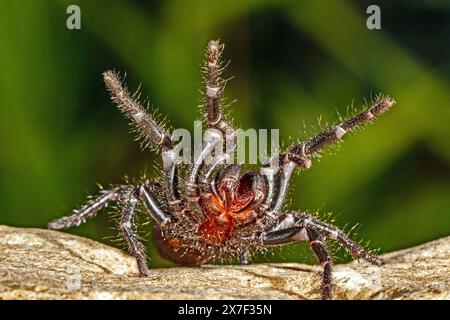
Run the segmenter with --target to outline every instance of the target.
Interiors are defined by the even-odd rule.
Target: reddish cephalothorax
[[[389,110],[395,103],[392,98],[380,96],[370,105],[348,119],[344,119],[309,139],[304,140],[274,157],[258,171],[243,172],[242,165],[227,164],[229,159],[233,159],[236,140],[236,131],[222,113],[222,98],[225,81],[221,77],[223,66],[220,59],[223,47],[218,41],[211,41],[208,45],[203,69],[204,77],[203,99],[205,123],[209,130],[205,134],[201,153],[192,166],[187,167],[183,175],[178,174],[181,165],[176,159],[173,141],[167,132],[127,90],[116,73],[107,70],[102,76],[112,99],[134,126],[144,147],[151,145],[161,152],[163,172],[162,183],[144,179],[139,183],[114,186],[107,190],[102,190],[100,194],[71,215],[49,223],[50,229],[63,229],[79,225],[95,215],[110,203],[117,202],[121,208],[120,231],[137,262],[141,276],[149,276],[145,250],[136,232],[136,213],[142,209],[154,222],[153,238],[161,256],[178,264],[196,266],[217,259],[226,261],[236,256],[241,258],[241,263],[248,263],[249,253],[270,246],[277,246],[302,241],[308,241],[313,252],[323,268],[322,299],[331,298],[331,258],[325,246],[325,239],[338,240],[354,257],[364,259],[376,265],[381,265],[382,261],[356,244],[340,230],[317,219],[313,214],[299,211],[285,212],[284,207],[291,177],[295,169],[307,170],[311,167],[312,159],[330,144],[340,141],[349,132],[371,122],[379,115]],[[227,156],[218,157],[211,163],[205,161],[217,147],[227,149]]]

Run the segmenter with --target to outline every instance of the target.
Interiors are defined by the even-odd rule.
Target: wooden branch
[[[245,266],[207,266],[200,268],[186,268],[152,269],[147,279],[137,277],[137,267],[134,259],[118,250],[88,239],[59,232],[37,229],[25,229],[0,226],[0,299],[315,299],[319,298],[320,276],[320,267],[293,263],[273,264],[261,264]],[[335,287],[334,298],[339,299],[450,299],[450,236],[419,246],[383,255],[387,265],[380,268],[363,263],[354,262],[344,265],[335,266],[333,277]]]

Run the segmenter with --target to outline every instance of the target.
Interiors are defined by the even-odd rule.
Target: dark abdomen
[[[153,234],[154,242],[156,246],[161,257],[170,261],[176,264],[184,266],[198,266],[204,263],[210,259],[210,256],[206,255],[202,250],[194,247],[188,247],[184,246],[178,239],[174,238],[163,238],[160,227],[158,225],[154,225]]]

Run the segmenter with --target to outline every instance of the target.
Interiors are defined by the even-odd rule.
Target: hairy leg
[[[151,145],[155,148],[161,150],[161,154],[165,179],[165,185],[166,193],[169,203],[173,208],[175,212],[182,211],[180,197],[178,187],[178,171],[176,161],[176,156],[173,150],[173,144],[169,135],[160,123],[156,121],[139,102],[135,95],[131,96],[128,91],[123,85],[119,75],[112,71],[106,71],[103,75],[103,79],[112,99],[116,104],[121,112],[131,121],[138,134],[138,139],[142,140],[141,145],[145,148]]]
[[[361,112],[350,118],[342,121],[318,134],[312,138],[296,145],[286,152],[281,154],[275,158],[276,162],[267,164],[264,168],[273,171],[278,168],[280,178],[278,192],[273,199],[272,203],[269,207],[267,218],[265,223],[271,223],[273,217],[280,216],[288,189],[291,176],[294,170],[297,166],[304,170],[308,170],[312,164],[311,158],[317,154],[326,147],[341,140],[346,133],[360,127],[372,122],[378,116],[388,111],[396,102],[390,97],[380,97],[370,106],[366,108]]]
[[[323,131],[306,141],[300,143],[293,147],[286,153],[281,155],[280,158],[281,162],[292,161],[302,168],[307,170],[310,166],[310,158],[317,154],[326,147],[333,143],[340,141],[347,132],[355,130],[355,129],[371,123],[375,118],[388,111],[396,103],[391,97],[379,97],[373,104],[366,108],[361,112],[348,119],[346,119],[335,125]]]
[[[128,192],[123,201],[123,206],[121,218],[119,225],[119,227],[121,234],[126,241],[131,254],[136,258],[137,263],[139,270],[141,276],[147,277],[149,273],[148,272],[147,258],[146,255],[145,248],[140,241],[137,233],[135,229],[135,225],[136,207],[139,199],[138,196],[138,189],[132,189],[128,191]]]
[[[170,222],[170,217],[160,206],[154,194],[150,184],[146,183],[139,187],[127,186],[122,186],[109,190],[105,190],[97,197],[91,200],[79,209],[75,211],[73,215],[58,219],[48,224],[48,228],[58,230],[78,226],[83,223],[88,219],[93,217],[102,209],[112,202],[118,202],[122,203],[122,209],[119,227],[121,234],[126,241],[132,255],[136,258],[139,270],[141,276],[148,276],[148,269],[146,259],[145,248],[141,243],[135,229],[135,225],[136,207],[139,200],[141,200],[145,209],[153,220],[160,225],[163,226]]]
[[[307,228],[306,230],[308,234],[309,242],[311,248],[317,259],[321,265],[323,269],[322,284],[321,290],[322,294],[322,299],[327,300],[331,299],[332,289],[332,263],[330,254],[327,250],[320,233],[312,228]]]
[[[353,257],[363,259],[375,265],[379,266],[383,265],[383,261],[375,255],[368,252],[352,240],[341,230],[329,224],[323,222],[319,220],[312,215],[304,212],[294,212],[285,214],[272,224],[267,235],[271,234],[271,239],[278,241],[277,239],[283,239],[281,241],[289,241],[297,239],[308,240],[305,230],[306,228],[313,229],[320,233],[322,236],[332,240],[335,240],[342,244],[349,252]]]
[[[331,296],[331,258],[323,242],[323,238],[327,238],[338,241],[356,258],[361,258],[375,265],[379,266],[383,265],[383,261],[378,257],[366,251],[353,241],[342,231],[333,226],[320,221],[309,214],[301,212],[294,212],[283,215],[272,225],[270,231],[261,233],[259,237],[262,246],[271,246],[282,245],[302,241],[309,241],[311,247],[315,255],[321,264],[323,268],[322,299],[329,299]]]
[[[308,241],[313,252],[321,265],[323,269],[321,291],[322,299],[327,300],[331,298],[332,288],[332,265],[331,257],[326,248],[321,235],[317,230],[309,227],[285,227],[287,228],[280,227],[280,228],[268,233],[262,233],[260,236],[261,244],[264,246],[272,246],[288,244],[300,241]]]
[[[224,46],[217,41],[213,40],[208,43],[205,56],[205,61],[202,68],[204,77],[204,95],[205,117],[207,122],[208,128],[214,128],[219,130],[225,134],[227,134],[227,130],[234,131],[227,121],[224,118],[222,107],[222,96],[225,85],[225,81],[221,76],[224,66],[222,65],[221,56]]]
[[[339,241],[348,251],[352,256],[358,259],[360,258],[365,260],[375,265],[379,266],[383,265],[383,261],[375,255],[368,252],[349,238],[344,232],[329,224],[323,222],[315,218],[309,214],[304,214],[304,220],[303,224],[315,229],[319,232],[324,236],[330,239]]]
[[[111,96],[111,99],[115,102],[119,109],[127,118],[131,120],[138,133],[138,137],[142,140],[143,146],[146,147],[152,144],[153,146],[160,147],[164,150],[168,150],[172,147],[172,143],[170,137],[161,125],[157,123],[153,117],[147,113],[146,109],[139,103],[135,97],[130,95],[127,89],[123,86],[118,74],[113,71],[107,71],[103,73],[103,78],[106,86]]]
[[[48,228],[55,230],[65,229],[77,226],[96,216],[98,212],[108,206],[111,202],[115,202],[119,200],[124,191],[124,187],[118,187],[113,189],[107,190],[102,190],[100,195],[90,200],[84,205],[80,209],[74,210],[72,215],[57,219],[53,221],[48,224]]]
[[[203,149],[200,155],[197,159],[191,172],[188,187],[188,191],[194,202],[198,200],[198,193],[200,189],[197,183],[201,182],[201,189],[206,192],[215,192],[210,180],[214,170],[219,166],[225,163],[233,154],[235,147],[235,130],[225,119],[222,108],[222,95],[224,90],[225,80],[220,76],[224,68],[222,64],[221,57],[224,45],[214,40],[208,43],[205,54],[205,61],[202,68],[204,81],[203,98],[205,118],[207,126],[210,131],[205,136]],[[198,177],[199,171],[207,157],[211,156],[216,147],[221,142],[223,154],[215,154],[214,161],[205,166],[203,176],[198,182]]]
[[[222,110],[222,96],[224,89],[224,80],[220,77],[223,70],[222,63],[220,59],[224,46],[217,41],[210,41],[206,49],[205,56],[205,61],[202,67],[204,82],[203,96],[204,112],[205,121],[209,130],[205,133],[202,150],[196,159],[192,168],[189,174],[189,179],[186,188],[188,201],[193,213],[202,211],[198,203],[201,189],[207,193],[214,192],[214,189],[209,178],[211,176],[214,169],[227,160],[228,152],[234,151],[234,129],[225,121]],[[211,156],[219,143],[222,143],[225,154],[216,155],[215,161],[205,166],[205,160]],[[203,174],[203,177],[199,179],[200,170],[206,167]],[[197,220],[201,221],[203,217],[197,217]],[[227,149],[227,142],[229,145]]]
[[[139,201],[140,200],[150,217],[159,225],[163,227],[171,221],[169,214],[162,209],[149,183],[129,189],[122,199],[123,206],[121,219],[119,224],[119,228],[122,235],[126,241],[130,252],[136,259],[141,276],[148,276],[148,269],[145,248],[140,241],[135,227],[136,207]]]

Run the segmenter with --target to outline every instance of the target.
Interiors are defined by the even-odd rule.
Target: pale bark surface
[[[320,276],[320,267],[293,263],[273,264],[263,264],[244,266],[207,266],[199,268],[186,268],[152,269],[148,279],[137,277],[137,268],[134,259],[118,250],[88,239],[59,232],[37,229],[26,229],[0,226],[0,299],[315,299],[319,298]],[[335,287],[334,298],[343,299],[450,299],[450,236],[423,245],[387,254],[383,256],[387,264],[380,268],[363,263],[353,262],[349,264],[335,266],[333,277]]]

